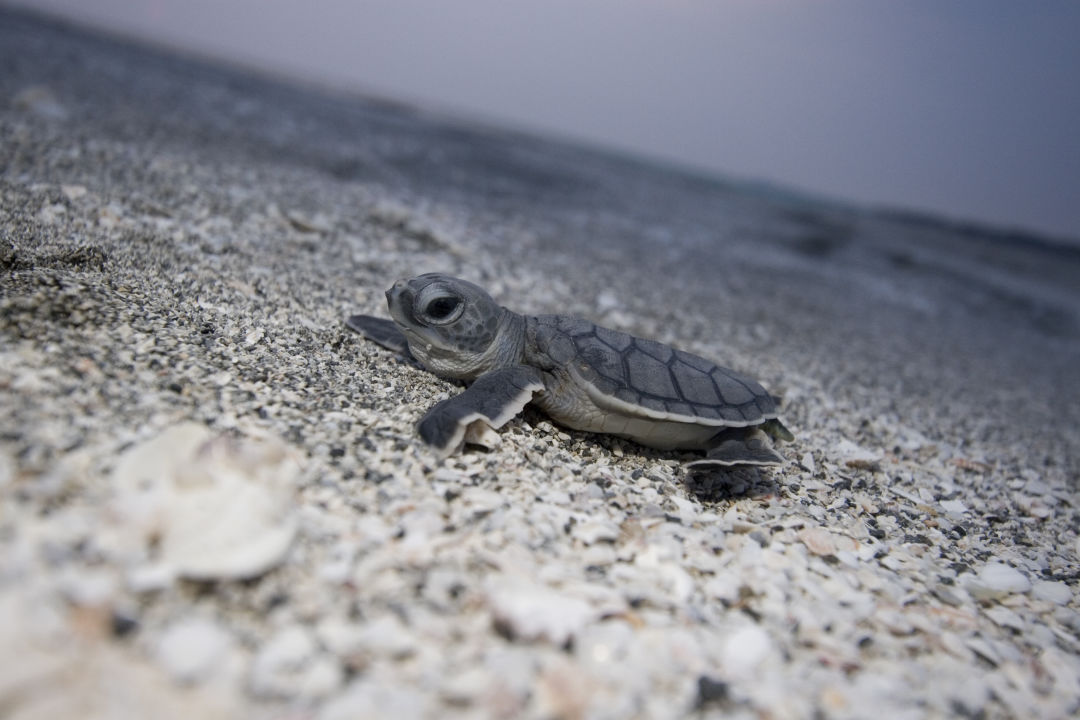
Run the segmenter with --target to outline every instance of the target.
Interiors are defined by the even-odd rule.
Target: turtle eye
[[[462,302],[461,298],[450,296],[441,296],[435,298],[426,304],[424,308],[424,314],[433,321],[447,322],[458,315],[462,306]]]

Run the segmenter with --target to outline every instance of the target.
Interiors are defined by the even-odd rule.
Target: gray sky
[[[125,33],[295,76],[509,126],[570,137],[751,180],[763,180],[845,200],[938,212],[952,217],[1039,230],[1080,240],[1080,3],[1073,0],[495,0],[0,0],[49,10]]]

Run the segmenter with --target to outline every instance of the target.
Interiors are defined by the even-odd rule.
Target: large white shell
[[[216,436],[203,426],[189,422],[173,426],[155,438],[131,448],[122,455],[113,475],[119,519],[149,546],[157,542],[157,562],[170,568],[176,575],[194,579],[248,578],[263,574],[283,559],[297,531],[297,520],[293,514],[295,487],[301,466],[284,443]]]

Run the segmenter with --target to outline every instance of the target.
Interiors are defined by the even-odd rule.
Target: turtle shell
[[[573,377],[583,383],[595,403],[620,412],[637,414],[659,419],[713,426],[741,427],[759,424],[778,416],[775,400],[755,380],[696,355],[663,344],[599,326],[582,319],[563,316],[543,316],[538,318],[542,338],[551,359],[568,367]]]

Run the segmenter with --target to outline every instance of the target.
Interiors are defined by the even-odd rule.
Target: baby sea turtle
[[[437,376],[469,382],[465,392],[436,404],[417,425],[424,441],[446,455],[459,449],[469,424],[481,420],[497,430],[532,402],[560,424],[573,429],[618,435],[652,448],[706,450],[705,458],[687,464],[693,467],[781,464],[784,458],[773,449],[769,438],[789,440],[794,438],[777,417],[776,401],[756,381],[700,357],[657,342],[602,327],[582,319],[559,315],[523,316],[500,306],[478,285],[440,273],[431,273],[396,283],[385,293],[393,321],[364,315],[348,317],[347,326],[383,346],[412,357]]]

